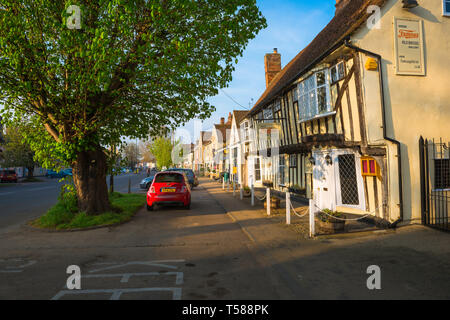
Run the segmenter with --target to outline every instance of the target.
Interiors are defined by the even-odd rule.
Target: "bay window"
[[[268,121],[268,123],[273,122],[273,115],[272,106],[269,106],[268,108],[263,111],[263,116],[265,120],[266,124]]]
[[[326,69],[315,73],[303,81],[299,85],[299,121],[311,119],[321,114],[327,113],[331,111],[329,73]]]

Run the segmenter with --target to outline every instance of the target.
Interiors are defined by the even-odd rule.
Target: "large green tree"
[[[28,138],[38,158],[48,165],[49,159],[59,158],[72,167],[79,209],[92,215],[110,210],[106,184],[107,162],[104,150],[107,146],[120,144],[124,136],[143,139],[149,132],[158,133],[161,127],[171,127],[182,124],[195,117],[207,118],[214,109],[207,101],[208,97],[216,95],[220,87],[226,87],[231,79],[237,57],[241,56],[246,45],[267,23],[253,0],[38,0],[2,0],[0,4],[0,103],[4,104],[4,116],[11,121],[31,115],[36,129]],[[79,26],[77,12],[71,5],[79,6],[81,20]]]
[[[174,145],[169,137],[164,137],[160,137],[154,138],[149,146],[149,150],[154,157],[157,163],[157,167],[161,169],[165,167],[165,168],[169,168],[173,165],[172,152]]]

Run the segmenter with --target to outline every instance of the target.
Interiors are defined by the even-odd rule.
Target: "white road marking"
[[[76,290],[63,290],[57,293],[51,300],[58,300],[64,296],[67,295],[93,294],[100,293],[111,293],[110,300],[119,300],[122,294],[125,293],[153,292],[162,292],[167,291],[172,292],[172,300],[181,300],[181,288],[124,288],[122,289],[98,289]]]
[[[140,261],[124,263],[107,267],[96,269],[88,272],[93,273],[106,270],[110,270],[119,268],[132,265],[142,265],[158,267],[162,267],[170,269],[176,269],[179,267],[168,265],[162,263],[184,262],[184,260],[167,260],[163,261],[158,261],[138,262]]]
[[[34,260],[30,260],[28,261],[23,259],[18,258],[14,259],[0,259],[0,262],[26,262],[18,266],[7,266],[4,268],[9,270],[0,270],[0,273],[19,273],[23,271],[23,269],[35,264],[38,261]]]
[[[146,276],[166,276],[164,275],[172,276],[176,276],[176,280],[174,284],[179,285],[183,284],[184,275],[183,272],[148,272],[144,273],[131,273],[111,274],[107,274],[85,275],[81,275],[81,279],[88,278],[111,278],[120,277],[122,278],[120,282],[123,283],[128,283],[129,279],[133,276],[135,277]]]
[[[63,289],[54,296],[51,300],[58,300],[66,295],[96,294],[103,293],[111,293],[110,300],[120,300],[121,294],[126,293],[153,292],[167,291],[172,292],[172,300],[181,300],[182,288],[171,287],[139,288],[102,289],[67,290],[67,285],[65,285]],[[95,274],[81,275],[81,279],[92,278],[120,278],[120,283],[128,283],[131,277],[154,276],[175,276],[175,285],[182,285],[184,281],[184,272],[160,272],[142,272],[144,273],[129,272],[114,274]],[[154,261],[139,261],[123,263],[109,262],[94,263],[92,266],[96,265],[98,266],[103,265],[104,267],[89,271],[91,273],[107,270],[115,269],[127,266],[136,265],[142,265],[154,267],[162,267],[172,269],[177,269],[178,267],[165,264],[167,263],[178,263],[185,262],[185,260],[156,260]]]
[[[0,193],[0,196],[9,195],[7,194],[12,194],[15,192],[6,192],[4,193]]]

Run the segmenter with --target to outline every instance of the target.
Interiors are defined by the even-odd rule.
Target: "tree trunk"
[[[110,179],[110,193],[113,193],[114,191],[114,176],[113,172],[111,172]]]
[[[111,207],[108,196],[108,190],[106,182],[107,166],[106,157],[101,147],[97,146],[95,151],[84,151],[79,153],[76,160],[73,165],[73,180],[75,185],[78,201],[78,207],[81,212],[85,212],[89,215],[97,215],[109,211]]]
[[[28,170],[28,179],[29,179],[33,178],[34,174],[34,167],[29,167],[27,168]]]

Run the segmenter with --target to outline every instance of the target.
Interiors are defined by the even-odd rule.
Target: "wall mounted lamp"
[[[417,7],[419,5],[417,1],[415,0],[402,0],[403,6],[402,8],[407,9],[411,9]]]

